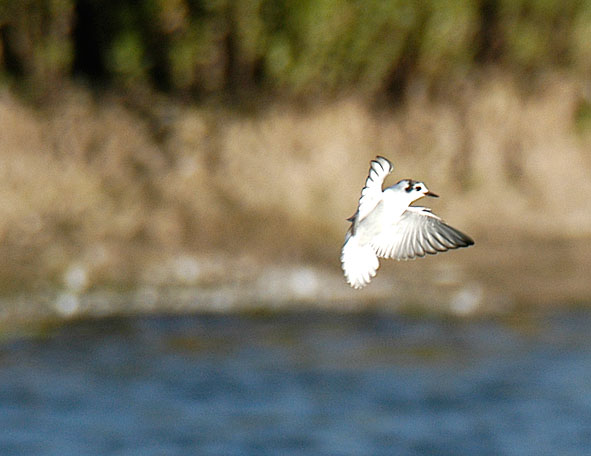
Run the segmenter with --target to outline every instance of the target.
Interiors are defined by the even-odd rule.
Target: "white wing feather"
[[[358,289],[363,287],[368,284],[375,275],[379,265],[379,261],[374,250],[370,244],[360,244],[359,239],[355,236],[349,236],[343,247],[341,257],[342,268],[344,272],[346,280],[352,287]]]
[[[382,198],[382,185],[387,175],[391,173],[393,169],[391,162],[383,157],[379,156],[371,161],[369,173],[363,189],[362,189],[357,211],[349,220],[353,222],[353,234],[354,234],[358,223],[366,217],[376,206]]]
[[[393,258],[399,260],[406,260],[425,256],[425,254],[434,254],[452,249],[473,245],[473,240],[468,236],[444,222],[427,208],[410,206],[402,215],[400,219],[392,226],[386,227],[376,236],[371,241],[371,245],[379,257],[386,258]]]

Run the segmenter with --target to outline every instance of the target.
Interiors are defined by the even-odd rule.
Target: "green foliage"
[[[140,36],[132,31],[128,31],[127,33],[123,33],[115,38],[109,54],[108,62],[110,71],[119,79],[123,82],[130,84],[143,79],[146,71],[144,59],[144,50],[143,43]]]
[[[27,0],[19,1],[1,0],[0,5],[0,52],[0,70],[11,71],[18,76],[23,76],[34,86],[43,91],[59,83],[60,79],[68,75],[73,54],[72,49],[72,42],[70,36],[73,19],[73,1],[67,0],[47,0],[43,1]]]
[[[466,67],[473,61],[479,21],[478,13],[478,4],[469,0],[431,0],[429,3],[427,17],[425,21],[420,42],[419,62],[422,68],[429,76],[436,77],[440,74]]]
[[[577,0],[502,0],[500,4],[500,36],[504,37],[506,45],[505,53],[509,62],[527,68],[539,68],[553,64],[564,63],[575,50],[570,32],[573,20],[582,13],[582,4]]]
[[[414,77],[434,82],[488,63],[493,63],[524,71],[536,71],[558,66],[584,74],[591,69],[591,3],[578,0],[227,0],[0,0],[0,70],[3,81],[8,76],[31,83],[42,90],[49,90],[62,79],[76,73],[125,85],[141,82],[164,90],[189,91],[198,94],[257,88],[271,88],[293,93],[334,92],[353,88],[364,93],[376,94]]]

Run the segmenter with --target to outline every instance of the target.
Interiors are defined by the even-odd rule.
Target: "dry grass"
[[[391,158],[395,165],[395,179],[407,177],[422,179],[443,198],[432,204],[448,221],[481,239],[575,237],[591,237],[591,161],[588,135],[575,132],[575,114],[585,95],[581,84],[560,75],[551,75],[526,95],[517,88],[516,80],[491,72],[484,77],[465,82],[435,101],[418,91],[410,94],[405,105],[393,110],[372,110],[359,100],[349,98],[302,109],[283,103],[272,104],[259,114],[245,115],[219,108],[180,105],[157,97],[147,113],[129,108],[116,96],[96,99],[81,89],[71,89],[53,105],[36,111],[7,92],[0,94],[0,274],[6,287],[42,287],[60,279],[72,264],[82,263],[88,268],[91,284],[143,281],[154,266],[178,255],[241,257],[287,262],[294,261],[338,264],[338,249],[347,226],[344,219],[353,213],[370,159],[379,154]],[[236,271],[245,266],[237,261]]]

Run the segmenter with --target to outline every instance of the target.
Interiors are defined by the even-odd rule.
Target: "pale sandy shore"
[[[348,288],[337,268],[299,263],[289,264],[258,264],[246,258],[221,261],[213,268],[210,258],[182,257],[153,272],[150,279],[127,289],[103,288],[85,288],[86,272],[80,265],[69,271],[60,287],[4,296],[0,302],[0,326],[5,334],[37,329],[45,324],[81,318],[98,318],[127,315],[159,315],[163,314],[310,311],[353,312],[376,311],[473,318],[490,317],[591,305],[591,282],[588,278],[591,262],[591,246],[578,243],[522,242],[518,245],[488,245],[414,261],[385,263],[374,280],[366,289],[358,291]]]

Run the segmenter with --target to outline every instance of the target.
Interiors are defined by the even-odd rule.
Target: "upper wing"
[[[389,160],[378,155],[370,164],[369,174],[366,180],[365,185],[361,192],[358,208],[355,214],[347,220],[353,222],[352,230],[352,234],[355,234],[357,224],[371,212],[382,198],[382,185],[386,176],[392,172],[393,166]]]
[[[462,247],[466,247],[475,244],[470,237],[445,223],[427,208],[410,206],[403,214],[398,222],[393,226],[384,228],[382,232],[371,241],[372,246],[379,257],[392,258],[399,260],[405,260],[445,251]]]

